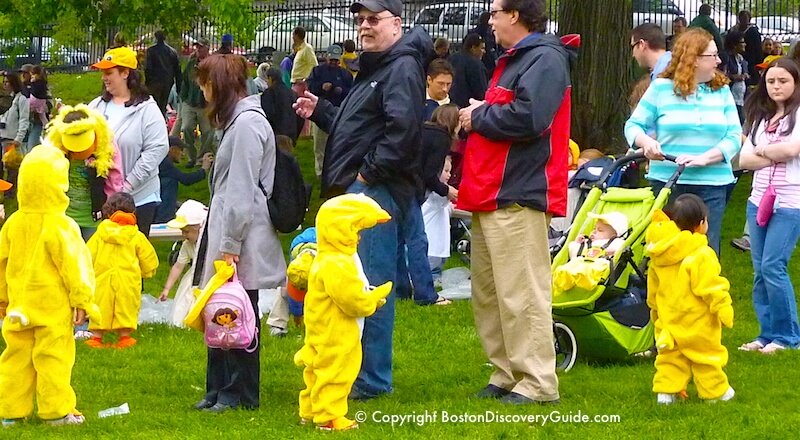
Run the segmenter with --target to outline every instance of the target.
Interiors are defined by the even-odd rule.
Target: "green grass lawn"
[[[736,351],[736,346],[753,338],[758,330],[750,298],[752,272],[749,255],[733,250],[727,242],[741,234],[749,179],[738,186],[724,222],[722,254],[723,272],[731,281],[736,318],[734,329],[725,331],[723,341],[731,353],[727,373],[737,393],[734,401],[713,405],[700,402],[692,385],[689,390],[691,401],[670,407],[658,407],[650,389],[654,369],[650,358],[609,364],[580,357],[573,371],[560,375],[561,406],[508,407],[494,401],[478,400],[470,397],[486,384],[490,371],[476,334],[469,302],[459,302],[447,307],[418,307],[406,302],[398,304],[394,345],[394,394],[373,401],[350,404],[350,417],[363,410],[368,418],[357,431],[338,434],[344,438],[418,438],[422,439],[481,438],[622,438],[794,438],[798,416],[796,391],[799,351],[785,352],[772,357]],[[300,330],[293,328],[285,339],[262,338],[261,407],[258,411],[236,411],[221,415],[209,415],[189,409],[202,395],[204,389],[206,353],[200,333],[157,325],[144,325],[135,333],[140,343],[127,351],[93,350],[79,343],[73,378],[80,408],[88,417],[85,426],[58,428],[46,426],[36,420],[0,433],[0,438],[33,439],[58,438],[117,439],[149,439],[328,438],[325,434],[297,425],[297,393],[303,386],[301,371],[292,364],[292,356],[302,345]],[[474,416],[551,415],[570,420],[543,424],[517,423],[444,422],[443,413]],[[313,179],[313,157],[310,140],[301,140],[296,151],[308,178]],[[427,414],[436,420],[393,426],[373,420],[391,416]],[[181,189],[180,197],[207,201],[208,191],[203,183]],[[130,415],[100,419],[96,411],[129,402]],[[156,277],[146,283],[145,292],[158,294],[169,268],[162,264]],[[591,418],[601,415],[620,416],[617,423],[575,423],[583,414]],[[170,244],[163,242],[156,244],[163,262]],[[317,190],[311,207],[315,213],[319,205]],[[789,270],[796,281],[800,275],[794,264]],[[58,77],[53,84],[67,84]]]

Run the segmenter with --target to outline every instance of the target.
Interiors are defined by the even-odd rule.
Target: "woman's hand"
[[[158,299],[161,302],[163,302],[167,300],[168,299],[169,291],[168,289],[164,289],[160,295]]]
[[[222,258],[227,264],[232,265],[239,262],[239,257],[238,255],[225,253],[223,251],[222,256]]]
[[[641,141],[640,140],[640,145],[644,152],[646,158],[653,160],[664,160],[664,155],[662,151],[660,143],[656,140],[650,137],[645,135]]]
[[[313,113],[317,105],[319,98],[311,93],[305,90],[303,97],[299,97],[296,101],[292,106],[295,111],[296,111],[297,115],[305,119],[309,119]]]

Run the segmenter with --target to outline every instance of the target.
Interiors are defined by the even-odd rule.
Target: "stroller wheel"
[[[574,365],[577,358],[577,345],[575,335],[568,326],[561,322],[555,321],[553,326],[556,358],[556,369],[559,371],[568,372]]]

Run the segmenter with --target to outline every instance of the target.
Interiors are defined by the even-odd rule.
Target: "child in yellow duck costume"
[[[304,347],[293,357],[297,366],[304,366],[304,380],[306,387],[299,395],[301,422],[313,421],[322,430],[342,430],[356,428],[358,423],[345,417],[348,411],[347,398],[361,366],[362,356],[360,319],[372,315],[390,293],[392,282],[374,288],[370,287],[356,252],[360,231],[388,221],[391,217],[374,200],[362,194],[346,194],[329,200],[321,206],[316,219],[317,241],[317,254],[311,266],[305,303],[305,319],[306,331]]]
[[[730,400],[735,394],[723,370],[729,356],[721,341],[721,326],[732,328],[733,314],[728,280],[720,275],[721,268],[715,252],[710,248],[706,237],[708,209],[700,198],[692,194],[682,194],[666,209],[669,215],[657,210],[646,234],[646,250],[650,257],[647,303],[651,311],[651,319],[654,324],[658,354],[655,361],[656,372],[653,382],[653,392],[658,393],[657,400],[658,404],[671,404],[684,391],[693,375],[700,399],[708,400]]]
[[[93,332],[93,337],[87,340],[86,344],[94,348],[103,347],[102,338],[106,332],[118,332],[120,336],[115,348],[124,348],[136,345],[136,340],[129,335],[137,328],[139,311],[141,304],[142,278],[151,278],[155,273],[160,263],[151,242],[138,230],[133,196],[126,193],[118,193],[111,196],[104,205],[103,212],[106,219],[101,222],[96,232],[87,243],[93,259],[97,282],[97,302],[101,310],[103,319],[98,321],[90,321],[89,330]]]
[[[100,320],[99,310],[93,301],[95,283],[90,253],[82,239],[77,224],[64,213],[69,202],[66,193],[68,186],[68,162],[61,150],[48,145],[39,145],[25,157],[20,169],[18,194],[19,210],[10,216],[0,232],[0,316],[4,316],[2,331],[7,346],[0,357],[0,416],[5,427],[33,414],[35,396],[40,418],[52,424],[75,424],[83,422],[83,417],[76,409],[76,396],[70,384],[75,355],[73,324],[82,324],[87,314],[93,320]]]

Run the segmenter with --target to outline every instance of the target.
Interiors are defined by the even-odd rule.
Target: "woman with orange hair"
[[[734,181],[731,160],[741,148],[741,129],[736,106],[725,75],[716,68],[720,62],[719,51],[710,33],[693,27],[682,34],[674,44],[672,60],[666,70],[652,82],[625,125],[625,137],[633,149],[642,149],[651,162],[647,177],[655,193],[661,189],[677,167],[675,163],[664,161],[664,154],[677,156],[677,163],[687,166],[670,195],[672,199],[683,193],[692,193],[701,197],[709,209],[707,237],[710,245],[719,255],[720,231],[726,204],[726,187]],[[655,133],[655,139],[647,133]]]

